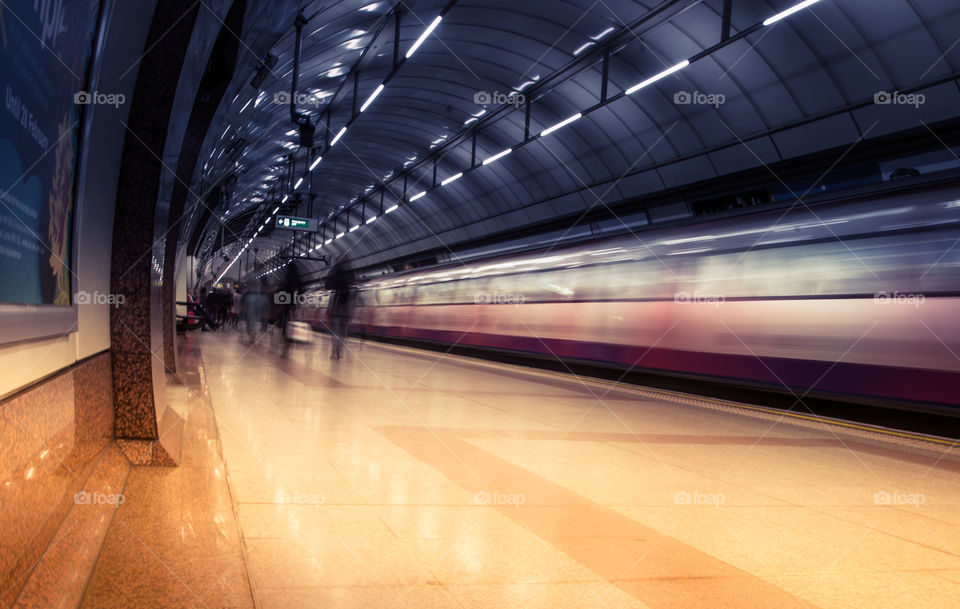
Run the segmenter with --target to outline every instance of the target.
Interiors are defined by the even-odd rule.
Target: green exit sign
[[[276,227],[278,228],[301,231],[317,231],[317,219],[288,216],[277,216],[276,223]]]

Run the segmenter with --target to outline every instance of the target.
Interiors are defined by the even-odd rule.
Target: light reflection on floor
[[[256,595],[262,607],[807,607],[960,607],[960,469],[956,461],[928,459],[900,448],[871,445],[827,432],[635,397],[588,384],[520,374],[441,355],[351,341],[347,358],[331,362],[325,338],[280,357],[275,344],[247,345],[230,333],[198,336]]]

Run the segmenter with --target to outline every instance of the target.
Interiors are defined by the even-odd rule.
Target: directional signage
[[[317,231],[317,220],[312,218],[307,218],[288,216],[277,216],[276,221],[276,226],[277,228],[301,231],[308,231],[313,232]]]

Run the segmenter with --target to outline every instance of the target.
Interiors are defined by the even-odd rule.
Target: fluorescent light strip
[[[360,109],[361,113],[365,111],[367,108],[384,89],[384,85],[380,84],[367,99],[362,105]]]
[[[399,205],[396,205],[396,204],[389,208],[384,211],[384,214],[388,214],[398,209]]]
[[[461,172],[444,179],[441,183],[441,186],[444,186],[462,177],[463,173]]]
[[[359,229],[360,227],[359,223],[358,225],[354,225],[354,226],[350,228],[348,232],[353,232]]]
[[[332,242],[333,240],[333,238],[331,238],[324,241],[324,245],[326,245]]]
[[[611,32],[616,28],[613,27],[608,27],[596,36],[591,36],[591,40],[597,41],[601,39]]]
[[[683,61],[655,75],[629,88],[625,92],[626,95],[630,95],[688,66],[689,64],[689,60],[683,60]]]
[[[596,43],[591,41],[583,44],[575,50],[574,51],[572,55],[577,56],[585,50],[590,47],[596,45],[594,44]]]
[[[277,212],[280,208],[278,205],[273,211],[271,214],[272,215],[277,213]]]
[[[412,202],[426,195],[426,191],[421,191],[421,192],[411,197],[410,197],[409,201]]]
[[[365,224],[370,224],[378,219],[378,216],[372,216],[366,220]]]
[[[285,194],[282,199],[281,202],[281,203],[285,203],[288,199],[289,198],[289,194]]]
[[[322,156],[318,156],[311,164],[309,168],[310,171],[313,171],[316,167],[321,161],[322,160]]]
[[[341,232],[335,236],[335,239],[339,239],[344,236],[345,232]]]
[[[214,283],[219,283],[223,277],[240,257],[247,247],[243,248],[228,266],[227,266]]]
[[[572,116],[541,131],[540,136],[545,136],[575,121],[582,117],[582,113],[578,113]]]
[[[508,148],[486,159],[482,163],[483,165],[487,165],[511,153],[513,149],[512,148]]]
[[[440,23],[443,17],[438,15],[427,27],[424,31],[407,52],[404,58],[409,59],[414,54],[419,47]]]
[[[340,129],[340,130],[335,136],[331,142],[330,145],[331,147],[335,145],[345,133],[347,129],[346,125]]]
[[[777,14],[767,19],[763,23],[764,26],[769,26],[791,15],[817,3],[821,0],[806,0],[796,5]]]
[[[295,184],[294,188],[295,190],[299,188],[303,182],[303,177],[300,177],[296,183]]]

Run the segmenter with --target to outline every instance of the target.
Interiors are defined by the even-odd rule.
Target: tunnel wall
[[[110,304],[73,304],[77,309],[77,323],[73,330],[60,336],[0,346],[0,532],[0,606],[10,606],[28,580],[39,557],[57,544],[59,529],[91,473],[106,463],[126,463],[106,456],[108,451],[118,452],[112,443],[114,418],[110,348]],[[113,223],[119,168],[126,121],[140,62],[135,61],[144,45],[156,0],[129,2],[105,0],[89,78],[89,90],[124,94],[126,102],[118,107],[90,105],[85,109],[78,170],[72,249],[75,292],[109,294]]]
[[[105,1],[98,43],[91,70],[90,90],[124,94],[127,102],[119,107],[90,105],[86,109],[78,170],[77,194],[73,236],[73,267],[76,274],[74,292],[109,294],[110,287],[111,238],[118,172],[126,121],[139,65],[134,63],[137,55],[120,49],[142,49],[155,4],[154,0],[132,3]],[[109,319],[111,304],[77,304],[77,324],[73,331],[61,336],[0,346],[0,399],[70,366],[78,361],[110,349]],[[109,27],[121,21],[124,27]]]

